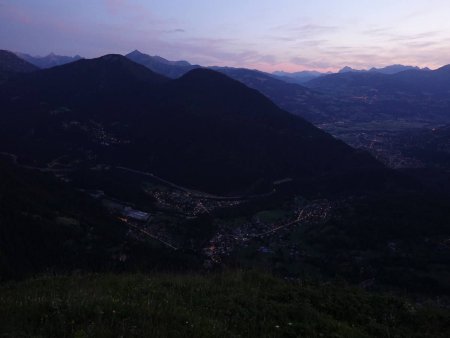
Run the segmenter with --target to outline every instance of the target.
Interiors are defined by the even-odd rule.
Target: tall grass
[[[255,272],[228,272],[219,274],[201,275],[172,275],[168,274],[146,275],[100,275],[43,277],[21,282],[0,285],[0,336],[13,337],[244,337],[447,337],[450,329],[448,320],[450,312],[434,308],[418,307],[401,299],[380,295],[373,295],[363,291],[343,286],[317,285],[286,281]]]

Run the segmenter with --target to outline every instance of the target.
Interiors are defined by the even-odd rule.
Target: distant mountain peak
[[[113,62],[122,61],[129,62],[129,60],[125,57],[119,54],[108,54],[103,56],[102,56],[98,58],[98,60],[113,61]]]
[[[41,88],[35,90],[54,91],[54,95],[65,97],[68,99],[72,96],[67,96],[67,92],[83,92],[97,95],[100,93],[125,92],[132,88],[138,88],[142,85],[153,85],[166,82],[168,79],[161,75],[155,73],[141,65],[134,62],[119,54],[110,54],[97,58],[80,60],[56,67],[49,68],[36,73],[33,81],[40,84]],[[67,82],[70,77],[71,81]]]
[[[125,56],[131,56],[136,55],[134,56],[146,55],[137,49],[136,49],[134,50]]]
[[[356,72],[362,72],[365,70],[360,70],[354,69],[348,66],[343,67],[341,70],[340,69],[338,73]]]
[[[194,68],[198,68],[199,66],[192,65],[186,61],[171,61],[157,55],[153,56],[143,53],[138,50],[135,50],[124,56],[127,58],[135,62],[145,66],[151,70],[171,78],[178,78]]]
[[[416,66],[412,66],[399,64],[393,64],[395,65],[391,65],[381,68],[372,68],[368,71],[372,72],[376,72],[386,74],[394,74],[407,70],[420,70],[422,69]]]
[[[44,69],[62,65],[66,64],[82,59],[80,55],[73,56],[68,56],[58,55],[53,52],[43,57],[39,56],[32,56],[28,54],[22,53],[15,53],[18,57],[40,68]]]
[[[391,65],[380,68],[373,67],[367,70],[366,69],[362,69],[360,70],[356,69],[346,66],[339,71],[338,73],[345,73],[352,72],[361,73],[370,72],[375,73],[390,74],[394,74],[407,70],[427,70],[428,68],[422,68],[415,66],[411,66],[399,64],[395,64]]]
[[[347,66],[343,67],[343,68],[339,70],[339,73],[347,72],[349,71],[353,71],[353,69],[351,67]]]

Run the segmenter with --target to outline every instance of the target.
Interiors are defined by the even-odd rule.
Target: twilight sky
[[[450,63],[450,0],[444,0],[0,0],[0,48],[37,55],[45,55],[51,52],[66,55],[80,54],[85,57],[95,57],[110,53],[124,54],[136,49],[152,55],[156,54],[172,60],[183,59],[203,65],[218,65],[239,66],[270,71],[276,70],[295,71],[308,69],[325,70],[335,70],[347,65],[356,68],[378,67],[396,63],[409,64],[434,68]]]

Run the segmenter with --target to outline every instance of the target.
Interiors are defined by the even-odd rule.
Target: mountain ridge
[[[152,56],[143,53],[135,49],[134,51],[125,55],[125,57],[135,62],[143,65],[155,72],[159,73],[170,78],[176,78],[181,76],[190,70],[200,67],[201,66],[192,65],[186,61],[170,61],[166,59],[159,56]]]
[[[261,94],[239,82],[212,70],[196,69],[176,80],[169,80],[119,55],[108,55],[94,60],[83,60],[41,71],[16,81],[5,89],[2,100],[9,113],[3,116],[3,130],[10,140],[18,135],[23,135],[28,156],[42,152],[44,158],[61,156],[65,150],[83,145],[82,152],[94,151],[99,159],[134,168],[166,174],[169,179],[191,186],[212,191],[245,189],[256,184],[268,183],[291,176],[304,178],[325,175],[333,171],[337,173],[350,166],[382,168],[374,159],[358,155],[354,150],[300,118],[283,111]],[[107,147],[97,144],[96,136],[88,133],[97,124],[101,125],[102,130],[118,143]],[[27,128],[34,129],[46,141],[33,150],[33,136],[27,136]],[[64,125],[71,125],[72,121],[78,121],[71,133],[65,132]],[[10,102],[8,97],[28,97]],[[184,162],[184,173],[177,169]],[[19,123],[27,115],[29,121]],[[56,114],[51,112],[62,111],[63,106],[65,112]],[[39,105],[44,99],[47,105]]]
[[[32,56],[28,54],[24,53],[16,52],[15,54],[21,58],[40,68],[44,69],[69,63],[77,61],[83,58],[79,55],[69,56],[58,55],[52,52],[45,56]]]
[[[18,74],[30,73],[38,70],[39,68],[24,60],[18,57],[13,53],[9,51],[5,50],[0,50],[0,83],[7,80],[12,77],[16,76]]]
[[[427,71],[431,70],[427,67],[423,68],[421,68],[417,66],[409,66],[398,64],[395,64],[391,65],[380,68],[373,67],[369,69],[355,69],[348,66],[346,66],[339,70],[337,73],[345,73],[349,72],[360,73],[367,72],[374,73],[391,74],[395,74],[403,71],[412,70],[418,70]]]
[[[310,88],[322,91],[338,93],[346,89],[353,90],[355,94],[361,95],[374,89],[379,92],[394,93],[400,90],[413,94],[423,94],[430,91],[436,95],[445,95],[450,88],[450,72],[449,74],[450,64],[435,70],[430,70],[426,71],[417,69],[411,69],[393,74],[386,74],[375,72],[348,72],[332,74],[309,81],[306,85]]]

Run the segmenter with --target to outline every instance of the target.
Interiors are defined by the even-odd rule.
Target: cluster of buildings
[[[256,250],[261,254],[273,254],[273,249],[270,244],[285,242],[286,236],[292,229],[292,227],[306,224],[324,222],[330,215],[332,207],[331,203],[327,201],[315,201],[315,202],[299,207],[294,216],[287,216],[279,221],[266,223],[255,217],[247,220],[238,226],[222,225],[217,233],[203,250],[206,260],[205,265],[220,264],[225,257],[230,256],[232,252],[238,248],[247,247],[252,243],[257,241],[258,243],[267,242],[267,245],[260,245]],[[301,249],[290,243],[289,252],[291,258],[300,257],[302,253]]]
[[[145,192],[154,198],[158,207],[162,209],[173,210],[183,214],[189,217],[194,217],[206,213],[210,213],[218,208],[223,208],[232,207],[241,204],[242,200],[224,200],[195,196],[183,190],[167,189],[162,190],[160,189],[152,189],[154,190],[147,189]]]

